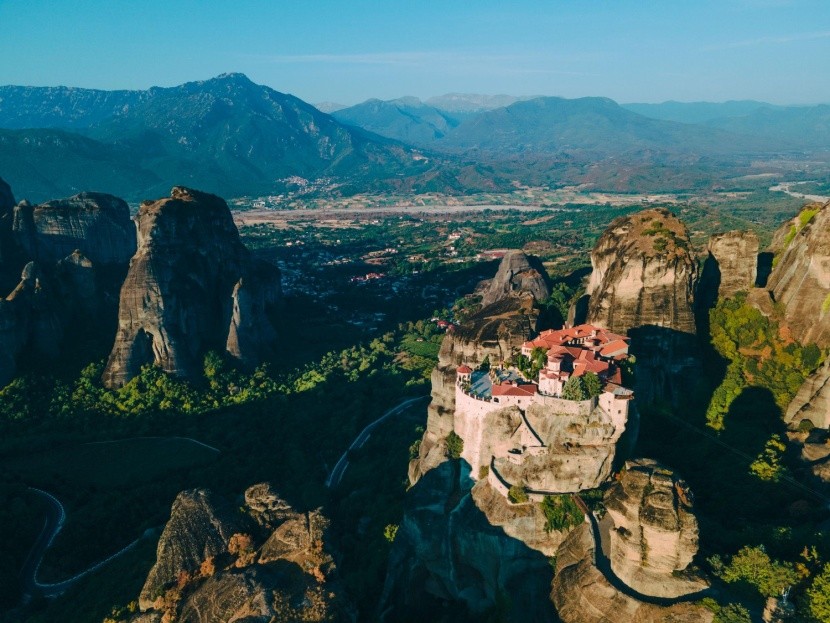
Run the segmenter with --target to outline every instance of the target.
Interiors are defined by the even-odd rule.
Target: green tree
[[[806,591],[806,597],[807,609],[812,617],[819,621],[830,621],[830,563],[824,565],[821,572],[814,578],[810,586]]]
[[[509,501],[515,504],[519,504],[528,502],[529,498],[526,490],[522,485],[514,484],[509,488],[508,493],[508,497]]]
[[[712,560],[713,567],[718,575],[728,583],[743,581],[754,588],[764,597],[779,597],[785,589],[795,584],[798,579],[798,575],[792,563],[778,561],[771,559],[762,546],[745,546],[734,555],[728,565],[724,566],[717,557]]]
[[[464,448],[464,440],[453,431],[451,431],[446,438],[447,453],[450,459],[458,459],[460,458]]]

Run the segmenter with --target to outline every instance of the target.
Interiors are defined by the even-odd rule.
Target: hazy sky
[[[352,104],[372,96],[386,99],[406,95],[425,97],[453,91],[523,95],[608,96],[625,103],[633,101],[757,99],[780,103],[830,102],[830,0],[330,0],[202,0],[0,0],[0,84],[65,85],[112,89],[168,86],[232,71],[244,72],[253,80],[313,102],[326,100]]]

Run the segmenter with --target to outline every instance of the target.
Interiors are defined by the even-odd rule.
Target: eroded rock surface
[[[499,494],[485,490],[484,485],[470,493],[473,483],[464,462],[452,461],[430,470],[407,495],[404,515],[391,552],[384,592],[380,602],[381,621],[430,620],[442,603],[449,601],[456,620],[464,620],[468,613],[476,621],[476,616],[501,604],[505,621],[556,621],[556,616],[548,595],[552,572],[548,557],[509,533],[519,534],[542,549],[549,550],[561,535],[550,534],[551,543],[541,544],[544,533],[529,535],[540,523],[531,509],[512,513],[494,498]],[[478,507],[479,502],[486,510],[486,515]],[[491,525],[488,515],[499,525]]]
[[[242,506],[231,504],[203,489],[181,492],[177,498],[159,542],[156,563],[149,574],[139,600],[141,612],[129,619],[130,623],[177,620],[198,623],[230,623],[236,621],[306,621],[319,622],[355,620],[348,604],[340,595],[332,559],[324,547],[327,521],[319,511],[300,513],[291,508],[267,482],[247,489]]]
[[[559,548],[556,559],[556,574],[552,584],[551,598],[563,623],[712,623],[714,616],[711,611],[693,603],[680,603],[669,606],[662,606],[641,601],[615,588],[600,571],[594,563],[596,545],[589,524],[582,524],[571,532]]]
[[[687,333],[695,333],[694,296],[697,280],[697,266],[685,226],[666,209],[651,209],[615,219],[598,241],[591,255],[592,271],[586,291],[590,297],[587,322],[609,329],[615,333],[626,334],[630,329],[645,326],[656,326]]]
[[[497,273],[484,293],[482,299],[482,304],[486,306],[508,297],[530,295],[537,301],[542,301],[550,295],[550,291],[545,271],[538,259],[530,257],[521,251],[512,250],[506,253],[499,266]]]
[[[755,232],[737,230],[713,235],[708,242],[708,256],[704,265],[701,285],[712,291],[715,297],[730,297],[740,291],[747,291],[755,286],[757,275],[759,240]]]
[[[830,429],[830,359],[828,359],[823,366],[806,379],[789,405],[785,415],[785,421],[793,428],[797,428],[803,420],[808,420],[816,427],[824,429]]]
[[[784,321],[795,339],[804,344],[814,342],[822,347],[830,346],[830,203],[826,204],[807,206],[789,227],[784,240],[778,244],[784,248],[779,252],[767,285],[777,303],[783,306]],[[804,225],[801,219],[814,210],[818,212]]]
[[[29,257],[45,264],[53,264],[79,249],[93,264],[126,264],[136,251],[136,228],[131,220],[128,205],[122,200],[109,194],[85,192],[66,199],[55,200],[34,206],[24,202],[15,208],[14,234]]]
[[[226,203],[219,197],[176,186],[168,198],[142,204],[137,217],[138,247],[121,290],[118,333],[102,379],[108,387],[119,387],[138,374],[142,365],[152,362],[171,374],[192,377],[199,373],[203,354],[209,350],[226,351],[246,363],[256,363],[272,349],[274,331],[265,312],[280,296],[279,271],[273,266],[254,260],[242,244]]]
[[[673,598],[698,592],[707,588],[708,584],[698,575],[688,570],[698,549],[698,522],[691,510],[691,494],[673,472],[653,460],[640,459],[626,462],[620,480],[606,492],[604,503],[613,526],[608,531],[611,569],[617,577],[640,594]]]

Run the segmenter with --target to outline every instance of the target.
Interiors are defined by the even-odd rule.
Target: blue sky
[[[425,97],[450,92],[507,93],[516,95],[607,96],[621,102],[639,101],[757,99],[779,103],[830,103],[830,0],[377,0],[373,1],[269,0],[198,1],[194,0],[0,0],[0,84],[63,85],[112,89],[168,86],[232,71],[244,72],[253,80],[313,102],[326,100],[352,104],[373,96],[385,99],[406,95]]]

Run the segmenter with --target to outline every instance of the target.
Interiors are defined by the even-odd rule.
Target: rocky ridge
[[[127,620],[133,623],[179,620],[195,623],[229,623],[233,621],[353,621],[348,604],[339,596],[332,560],[324,548],[324,537],[328,522],[318,511],[298,514],[265,482],[247,489],[242,507],[236,507],[203,489],[184,491],[177,496],[158,545],[156,563],[150,572],[139,599],[140,612]]]
[[[103,377],[108,388],[121,386],[135,376],[144,364],[153,363],[170,373],[185,377],[194,377],[201,368],[201,358],[207,350],[225,351],[245,363],[257,363],[270,351],[275,333],[266,312],[278,302],[280,295],[279,271],[274,266],[254,259],[241,242],[226,203],[220,197],[176,186],[168,198],[144,202],[137,215],[138,247],[121,290],[118,331]]]

